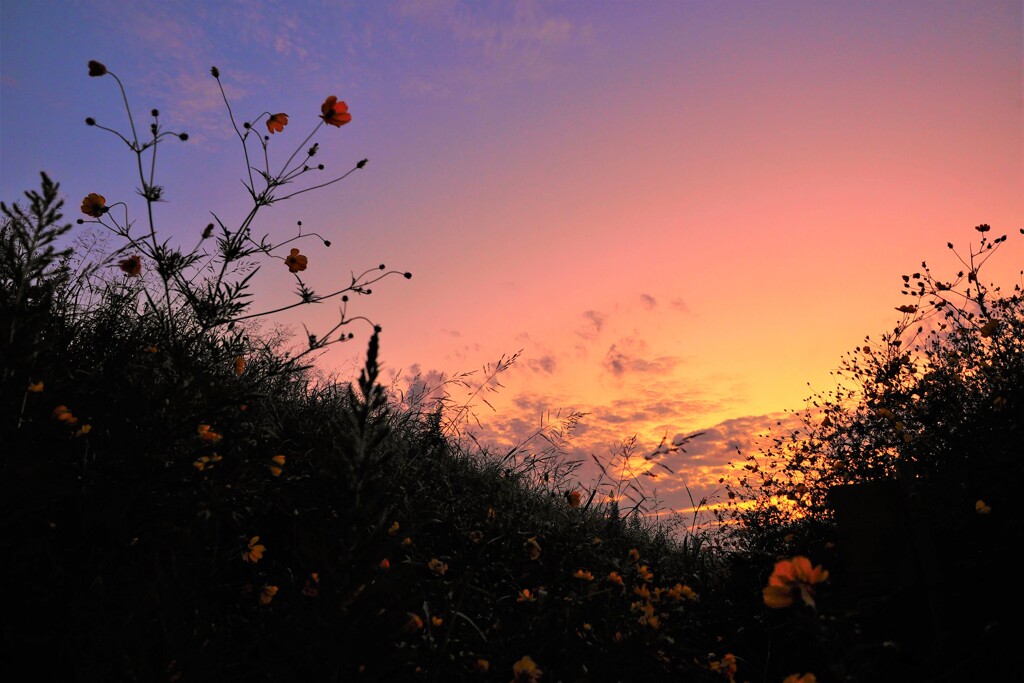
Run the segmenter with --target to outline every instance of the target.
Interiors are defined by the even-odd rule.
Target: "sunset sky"
[[[270,139],[270,156],[279,166],[317,124],[323,98],[334,94],[349,105],[352,123],[316,133],[326,181],[368,157],[368,166],[338,184],[265,208],[254,230],[278,240],[293,235],[297,221],[333,242],[329,249],[314,239],[298,243],[310,263],[304,280],[320,293],[348,283],[349,275],[383,263],[414,277],[386,279],[348,309],[382,325],[382,361],[389,371],[434,382],[523,351],[501,378],[504,388],[476,405],[481,440],[513,443],[531,433],[547,415],[587,412],[568,450],[572,456],[607,458],[633,434],[648,451],[666,435],[708,432],[666,461],[681,477],[657,484],[669,507],[687,508],[683,482],[698,496],[711,492],[739,444],[746,453],[786,409],[802,409],[810,393],[830,389],[842,354],[896,323],[902,279],[926,260],[937,274],[954,274],[959,267],[945,243],[966,252],[980,222],[1012,236],[982,278],[1013,286],[1024,261],[1024,81],[1024,23],[1021,0],[843,2],[613,1],[194,2],[137,0],[6,0],[0,18],[0,198],[9,203],[37,185],[40,170],[61,183],[71,221],[89,192],[131,204],[131,218],[144,221],[133,156],[115,137],[83,124],[87,116],[121,131],[129,125],[113,79],[87,77],[87,61],[97,59],[122,79],[139,126],[155,106],[163,127],[191,135],[160,147],[156,181],[167,189],[155,219],[162,235],[190,248],[213,213],[235,226],[250,208],[241,182],[246,165],[209,67],[217,65],[238,119],[285,111],[290,125]],[[296,282],[279,261],[268,261],[256,280],[258,309],[291,303]],[[348,379],[362,359],[369,329],[355,324],[353,343],[332,347],[319,365]],[[321,333],[337,320],[337,305],[323,304],[274,319]]]

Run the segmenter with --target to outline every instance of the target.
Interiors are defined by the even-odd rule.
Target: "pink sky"
[[[157,106],[167,127],[190,132],[190,142],[162,147],[157,179],[169,192],[157,215],[159,228],[189,244],[214,211],[229,223],[244,216],[243,162],[208,67],[218,65],[238,117],[287,111],[291,125],[271,140],[271,155],[283,160],[315,125],[320,103],[329,94],[349,102],[353,123],[318,133],[327,174],[343,172],[366,156],[370,165],[343,183],[270,207],[257,230],[289,236],[297,220],[333,241],[330,250],[309,241],[307,282],[320,292],[377,263],[414,273],[413,280],[389,279],[350,309],[383,325],[382,356],[392,372],[455,375],[523,350],[490,399],[497,411],[478,404],[483,439],[511,443],[529,433],[548,412],[587,411],[571,447],[574,455],[604,457],[634,433],[649,450],[664,436],[707,430],[684,454],[666,460],[681,476],[658,484],[669,507],[686,508],[681,481],[700,495],[711,491],[739,443],[746,449],[787,409],[801,409],[812,390],[828,390],[842,353],[895,324],[903,275],[927,260],[937,274],[956,272],[947,240],[965,250],[980,222],[1015,235],[1024,218],[1024,34],[1021,2],[454,2],[172,2],[85,0],[2,5],[2,160],[0,188],[6,202],[35,186],[41,169],[63,184],[70,218],[89,191],[133,202],[132,158],[112,138],[81,123],[87,115],[118,128],[126,124],[112,80],[87,78],[85,62],[97,58],[124,80],[137,115]],[[269,263],[258,278],[259,300],[269,308],[289,302],[295,284],[281,264]],[[1024,239],[1018,234],[990,264],[988,278],[1010,285],[1020,281]],[[368,330],[357,327],[354,344],[335,347],[320,360],[325,371],[349,376],[363,354]],[[334,305],[278,318],[316,332],[334,324]]]

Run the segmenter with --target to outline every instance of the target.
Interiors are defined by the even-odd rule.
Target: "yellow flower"
[[[242,559],[247,562],[257,563],[261,559],[266,550],[264,545],[259,543],[260,536],[256,535],[249,540],[247,547],[242,553]]]
[[[200,438],[205,441],[211,443],[216,443],[223,439],[221,435],[212,430],[211,426],[206,424],[200,424],[197,431]]]
[[[427,563],[427,567],[432,571],[439,575],[444,575],[448,569],[448,565],[435,558],[433,558]]]
[[[543,672],[529,656],[525,656],[513,664],[514,683],[532,683],[540,680],[542,676]]]
[[[595,576],[590,572],[579,569],[572,575],[576,578],[583,580],[589,581],[593,581]]]
[[[812,673],[808,673],[804,674],[792,674],[786,677],[783,681],[783,683],[817,683],[816,676]]]
[[[820,565],[812,568],[810,560],[803,556],[798,556],[776,563],[768,584],[763,590],[763,601],[769,608],[783,608],[792,605],[797,594],[805,604],[814,607],[813,585],[827,580],[829,574]]]
[[[98,218],[108,211],[108,209],[105,204],[105,197],[96,193],[91,193],[82,200],[81,211],[85,214],[91,217]]]
[[[987,515],[992,512],[992,508],[986,504],[984,500],[980,499],[976,501],[975,506],[976,513],[982,515]]]
[[[27,391],[33,393],[38,393],[44,390],[44,381],[40,381],[35,383],[30,383],[27,388]]]
[[[537,560],[541,553],[541,548],[535,537],[530,537],[524,544],[524,549],[528,557],[532,560]]]
[[[273,585],[268,585],[263,588],[260,597],[260,602],[262,605],[266,605],[270,603],[279,590],[277,586]]]

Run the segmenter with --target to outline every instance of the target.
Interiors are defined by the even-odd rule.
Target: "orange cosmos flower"
[[[634,548],[629,551],[629,559],[634,563],[639,561],[640,557],[638,550]]]
[[[273,476],[278,477],[281,475],[286,459],[285,455],[276,455],[271,458],[272,463],[269,468]]]
[[[433,557],[427,564],[428,568],[439,575],[444,575],[448,569],[448,565]]]
[[[294,273],[306,270],[308,261],[307,257],[299,253],[299,249],[295,248],[290,250],[290,255],[285,258],[285,264],[288,268],[290,272]]]
[[[264,545],[259,543],[260,538],[258,535],[252,537],[249,541],[246,549],[242,553],[242,559],[247,562],[255,563],[259,561],[265,552],[266,548]]]
[[[987,515],[992,512],[992,508],[986,504],[984,500],[980,499],[976,501],[975,507],[976,513],[982,515]]]
[[[279,590],[277,586],[272,585],[268,585],[263,588],[260,597],[260,603],[263,605],[268,605],[273,599]]]
[[[44,390],[44,381],[40,381],[35,383],[30,383],[27,388],[27,391],[33,393],[38,393]]]
[[[403,630],[408,633],[412,633],[424,627],[424,621],[416,613],[408,613],[408,619],[405,624]]]
[[[396,535],[400,529],[399,521],[394,521],[391,525],[388,530],[388,534],[392,536]]]
[[[130,277],[135,277],[140,275],[142,266],[141,259],[138,255],[133,255],[119,262],[119,268]]]
[[[108,211],[108,209],[105,204],[105,197],[96,193],[91,193],[82,200],[81,211],[85,214],[91,217],[98,218]]]
[[[810,560],[803,556],[797,556],[787,560],[782,560],[776,563],[768,585],[763,590],[763,598],[766,605],[771,608],[782,608],[790,606],[795,600],[797,594],[805,604],[814,607],[813,586],[828,579],[828,572],[822,569],[820,565],[812,568]]]
[[[53,417],[59,421],[69,425],[74,425],[79,421],[65,405],[58,405],[53,412]]]
[[[573,574],[574,577],[587,581],[593,581],[594,577],[591,572],[580,569]]]
[[[284,113],[278,113],[270,116],[267,121],[267,127],[270,134],[277,132],[282,132],[284,128],[288,123],[288,115]]]
[[[443,625],[443,618],[436,616],[431,616],[431,623],[434,628],[439,627]]]
[[[475,672],[483,674],[487,673],[489,669],[489,661],[482,658],[478,658],[474,664],[474,668]]]
[[[513,664],[514,683],[534,683],[541,679],[543,672],[529,656],[525,656]]]
[[[201,424],[196,431],[201,439],[210,443],[216,443],[223,439],[221,435],[212,430],[211,426],[206,424]]]
[[[710,666],[711,670],[720,673],[731,681],[737,670],[737,661],[735,656],[731,653],[726,653],[720,661],[711,661]]]
[[[535,537],[530,537],[524,544],[524,549],[528,557],[532,560],[537,560],[541,553],[541,548]]]
[[[581,493],[578,491],[571,491],[566,494],[567,500],[571,508],[578,508],[580,504],[581,498]]]
[[[606,579],[611,583],[613,583],[619,586],[623,586],[624,584],[623,578],[621,576],[617,571],[611,571]]]
[[[792,674],[786,677],[783,681],[783,683],[817,683],[816,676],[812,673],[808,673],[804,674]]]
[[[517,602],[535,602],[537,597],[527,588],[522,589],[524,590],[519,591],[517,598]]]
[[[343,101],[339,102],[336,96],[328,96],[321,107],[322,113],[321,117],[325,123],[338,127],[348,123],[352,120],[352,116],[348,112],[347,104]]]

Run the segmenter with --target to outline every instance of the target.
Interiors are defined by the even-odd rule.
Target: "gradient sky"
[[[269,207],[255,228],[276,238],[292,235],[296,221],[333,241],[330,250],[309,240],[307,282],[321,292],[378,263],[414,273],[413,280],[389,279],[349,309],[382,324],[382,361],[391,372],[431,379],[474,370],[521,350],[519,360],[501,377],[504,388],[476,406],[482,440],[513,443],[531,433],[545,416],[585,411],[570,454],[604,459],[633,434],[648,451],[665,435],[708,432],[667,462],[681,477],[657,483],[669,507],[686,508],[684,482],[699,496],[713,491],[737,445],[749,450],[785,409],[802,409],[810,392],[830,389],[841,354],[896,323],[903,275],[927,260],[939,276],[958,270],[945,242],[966,250],[978,223],[990,223],[998,236],[1024,225],[1024,30],[1021,1],[623,2],[600,1],[202,2],[131,0],[5,0],[0,7],[0,198],[9,202],[36,185],[42,169],[62,184],[70,219],[88,192],[132,203],[135,218],[142,218],[131,154],[112,137],[84,125],[85,116],[123,130],[127,122],[113,80],[88,78],[86,61],[98,59],[121,77],[138,118],[157,106],[164,127],[189,132],[190,141],[161,146],[157,174],[169,200],[157,208],[158,230],[191,246],[212,212],[235,225],[249,208],[240,182],[245,165],[209,68],[217,64],[237,117],[252,119],[264,111],[289,113],[290,126],[271,140],[271,157],[283,160],[316,124],[322,99],[335,94],[350,106],[352,124],[318,133],[327,174],[340,174],[366,156],[369,166],[340,184]],[[270,261],[257,278],[258,301],[269,308],[290,302],[295,282],[279,263]],[[332,347],[319,364],[349,377],[365,350],[368,329],[357,327],[353,344]],[[1018,234],[988,266],[988,280],[1019,283],[1024,241]],[[337,307],[327,304],[276,318],[300,332],[331,327]]]

